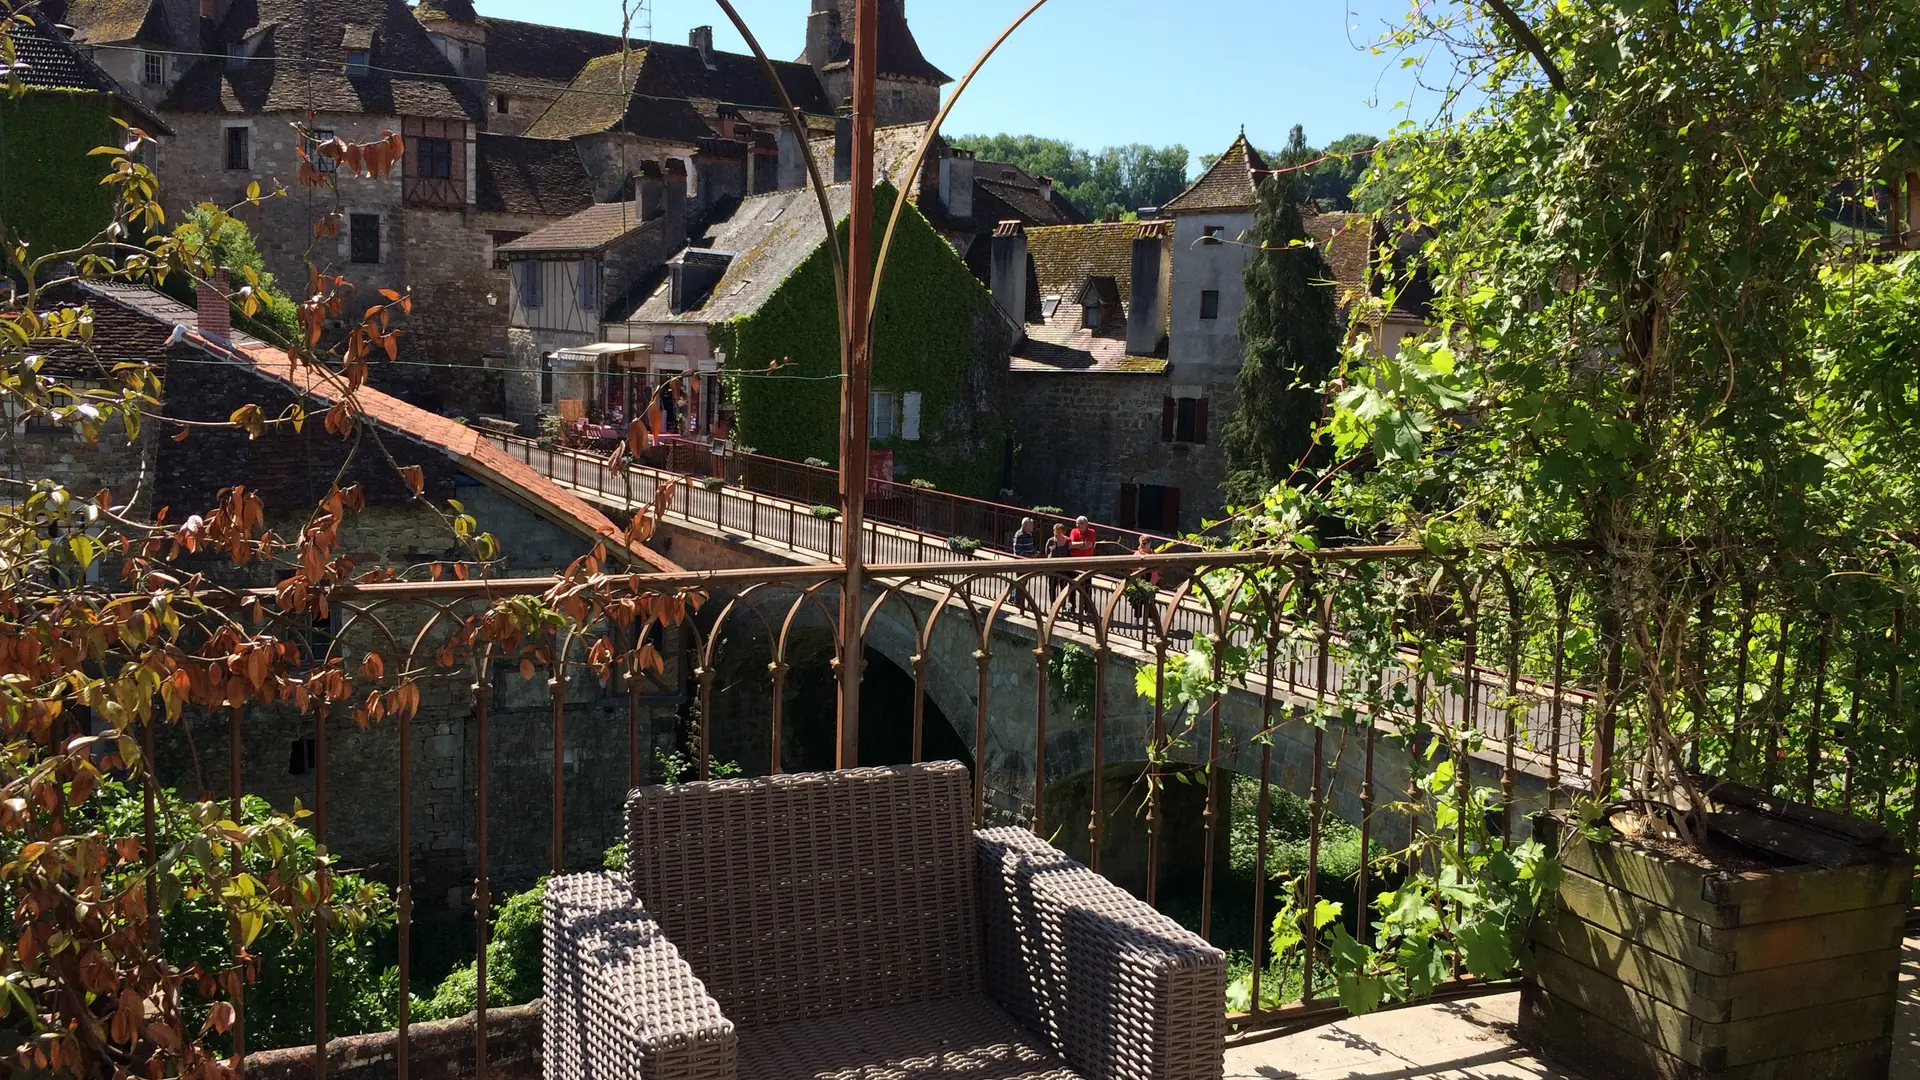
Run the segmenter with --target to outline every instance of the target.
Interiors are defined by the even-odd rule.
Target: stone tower
[[[941,87],[953,80],[927,60],[921,52],[907,22],[904,0],[878,0],[879,23],[877,124],[884,125],[930,122],[939,110]],[[813,0],[807,31],[805,61],[816,70],[831,102],[840,103],[851,99],[851,62],[856,0]]]

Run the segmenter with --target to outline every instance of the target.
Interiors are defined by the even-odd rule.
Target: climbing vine
[[[942,236],[911,206],[902,218],[876,314],[872,385],[876,391],[921,393],[919,440],[874,439],[874,449],[893,451],[902,474],[926,480],[947,491],[986,496],[999,487],[1000,442],[1004,432],[991,407],[991,390],[999,373],[986,369],[999,355],[992,338],[1001,331],[991,316],[991,297]],[[727,371],[753,375],[729,379],[738,419],[738,436],[771,455],[792,460],[838,461],[840,355],[831,262],[827,248],[822,244],[757,311],[712,328],[715,342],[727,357]],[[884,182],[875,191],[875,217],[884,223],[896,191]],[[846,228],[842,221],[837,242],[846,244]]]
[[[112,120],[108,95],[74,91],[36,90],[13,99],[0,92],[0,232],[11,230],[25,239],[36,252],[54,251],[82,246],[104,228],[113,216],[113,192],[100,185],[109,168],[102,157],[87,155],[97,145],[124,141]]]

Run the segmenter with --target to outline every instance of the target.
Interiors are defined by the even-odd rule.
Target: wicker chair
[[[644,788],[627,801],[628,881],[602,874],[556,877],[545,891],[545,1076],[551,1080],[622,1078],[665,1080],[1195,1080],[1223,1075],[1225,957],[1219,950],[1023,830],[970,830],[970,781],[965,767],[951,762]]]

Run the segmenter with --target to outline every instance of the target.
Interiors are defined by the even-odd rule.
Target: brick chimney
[[[231,336],[230,278],[227,269],[216,269],[213,274],[213,283],[198,285],[196,292],[197,326],[202,336],[218,341],[227,341]]]

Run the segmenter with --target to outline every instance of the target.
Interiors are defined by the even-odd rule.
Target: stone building
[[[347,273],[363,291],[410,288],[416,301],[399,362],[375,371],[373,382],[435,411],[472,414],[505,409],[506,283],[494,249],[596,202],[632,201],[635,174],[644,162],[680,161],[688,202],[688,229],[725,216],[741,198],[800,182],[800,146],[834,130],[836,110],[846,99],[851,3],[814,0],[804,59],[776,64],[782,86],[805,115],[805,132],[793,132],[757,60],[715,50],[710,27],[695,28],[687,45],[669,45],[479,16],[469,0],[424,0],[414,9],[392,0],[44,0],[51,22],[69,24],[80,44],[180,135],[159,154],[158,170],[169,206],[239,202],[251,182],[270,192],[285,184],[291,195],[246,210],[270,269],[283,281],[303,281],[309,244],[320,266]],[[946,76],[923,59],[907,25],[903,0],[881,0],[882,120],[925,122],[933,117]],[[407,139],[406,159],[391,177],[378,180],[330,175],[322,188],[297,187],[299,141],[293,126],[309,116],[317,134],[364,142],[392,130]]]
[[[1149,532],[1184,533],[1220,516],[1226,464],[1218,432],[1237,404],[1235,382],[1243,359],[1237,323],[1245,301],[1244,275],[1253,250],[1241,242],[1255,227],[1256,192],[1265,164],[1243,134],[1189,189],[1160,208],[1161,220],[1027,229],[1008,224],[993,236],[990,280],[996,300],[1023,319],[1026,337],[1010,361],[1011,420],[1017,442],[1013,488],[1022,500]],[[1343,312],[1371,291],[1372,222],[1361,214],[1325,213],[1307,217],[1307,228],[1333,269]]]
[[[82,282],[52,300],[91,308],[96,332],[88,346],[50,351],[46,372],[70,384],[102,380],[115,362],[145,361],[163,375],[165,415],[188,421],[224,421],[238,406],[256,403],[270,417],[297,401],[316,419],[298,432],[276,425],[256,440],[239,431],[197,427],[180,443],[164,423],[149,423],[133,446],[110,433],[97,446],[56,425],[23,421],[14,436],[32,476],[56,479],[85,497],[105,487],[125,511],[147,518],[166,507],[173,522],[212,506],[222,488],[241,481],[266,502],[268,529],[295,536],[336,479],[359,485],[367,502],[341,529],[342,550],[360,569],[388,568],[421,578],[426,564],[460,558],[444,521],[407,490],[387,459],[421,467],[425,497],[442,506],[456,498],[502,545],[495,576],[554,574],[600,542],[616,557],[647,571],[676,571],[674,563],[643,547],[627,548],[608,517],[463,425],[364,386],[355,398],[367,424],[361,440],[342,440],[316,420],[335,399],[309,370],[291,368],[282,350],[231,331],[225,297],[208,297],[197,312],[143,286]],[[473,876],[477,755],[470,670],[424,683],[421,710],[412,720],[415,883],[423,903],[435,907]],[[546,867],[552,760],[552,695],[545,676],[524,680],[504,658],[494,672],[489,779],[495,793],[490,823],[496,882],[510,887],[530,880]],[[577,676],[566,680],[565,739],[569,859],[592,866],[615,835],[628,775],[628,688]],[[393,881],[399,731],[392,722],[361,729],[345,711],[327,717],[329,846],[349,864]],[[314,718],[278,705],[248,704],[241,727],[244,788],[287,810],[296,798],[313,806],[318,742]],[[227,717],[191,717],[160,747],[163,776],[186,795],[225,790]],[[398,606],[378,613],[392,639],[377,631],[372,620],[337,608],[324,623],[287,624],[278,632],[319,655],[331,648],[401,650],[424,623],[425,610]],[[675,746],[685,693],[679,637],[662,635],[669,670],[639,688],[644,732]],[[279,574],[256,563],[242,570],[208,555],[208,578],[236,586],[271,586]]]

